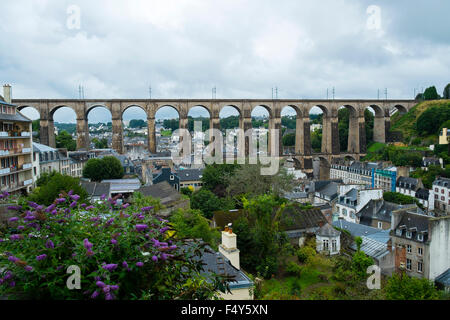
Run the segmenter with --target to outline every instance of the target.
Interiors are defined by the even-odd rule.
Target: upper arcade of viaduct
[[[281,100],[248,99],[244,100],[232,99],[125,99],[93,100],[89,99],[15,99],[11,102],[17,105],[19,110],[28,107],[36,108],[40,115],[40,131],[41,142],[50,146],[55,146],[53,115],[58,108],[66,107],[71,108],[76,113],[77,129],[77,148],[85,148],[89,147],[88,115],[91,110],[97,107],[103,107],[111,111],[113,136],[112,147],[119,152],[123,153],[123,114],[129,107],[139,107],[146,112],[148,125],[148,144],[150,152],[156,152],[155,125],[155,114],[161,107],[173,107],[179,113],[180,128],[187,128],[189,111],[194,107],[204,107],[210,114],[210,128],[220,128],[219,112],[225,107],[233,107],[240,113],[240,128],[246,130],[251,128],[251,113],[256,106],[263,106],[269,112],[269,129],[281,129],[281,115],[282,109],[288,106],[293,108],[297,113],[295,155],[312,156],[310,137],[310,110],[315,106],[320,108],[323,113],[323,125],[322,154],[330,156],[340,154],[338,130],[338,110],[342,107],[348,108],[350,112],[348,146],[348,154],[358,155],[366,153],[364,110],[370,106],[375,112],[374,133],[374,140],[378,142],[386,142],[388,138],[391,111],[395,108],[402,114],[408,111],[418,102],[414,100],[353,100],[349,99],[341,100],[305,100],[285,99]]]

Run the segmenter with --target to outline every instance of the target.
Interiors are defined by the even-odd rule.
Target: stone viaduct
[[[140,107],[146,112],[148,125],[148,145],[150,152],[156,153],[155,120],[155,114],[160,108],[168,106],[177,110],[179,116],[180,128],[187,128],[188,122],[188,113],[191,108],[200,106],[208,110],[210,117],[210,128],[220,128],[219,114],[223,107],[229,106],[234,108],[239,112],[240,118],[239,127],[245,130],[252,128],[251,116],[252,110],[258,106],[264,107],[269,113],[269,129],[281,129],[281,112],[283,108],[289,106],[295,110],[297,115],[296,130],[295,158],[299,167],[307,170],[312,169],[312,158],[318,158],[331,163],[332,159],[348,156],[356,160],[366,153],[366,144],[364,110],[370,106],[375,112],[374,129],[374,140],[383,143],[387,141],[390,127],[390,116],[395,107],[401,114],[408,111],[418,102],[414,100],[299,100],[289,99],[281,100],[239,99],[115,99],[104,100],[82,99],[15,99],[11,102],[18,106],[19,110],[29,106],[37,109],[40,115],[40,131],[41,143],[55,147],[54,124],[53,116],[55,111],[63,107],[68,107],[74,110],[76,114],[77,130],[77,148],[89,148],[88,115],[90,111],[97,107],[104,107],[112,113],[112,147],[120,153],[123,153],[123,125],[122,118],[124,111],[131,107]],[[315,105],[323,111],[323,126],[322,149],[320,153],[314,153],[311,148],[310,131],[310,111]],[[338,110],[342,107],[348,108],[350,112],[348,144],[348,149],[346,153],[341,153],[339,147]]]

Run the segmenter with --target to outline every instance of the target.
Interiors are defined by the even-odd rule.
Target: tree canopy
[[[423,99],[426,100],[435,100],[440,98],[438,94],[435,86],[431,86],[424,91],[423,95]]]
[[[101,181],[107,179],[121,179],[124,174],[124,170],[120,161],[120,160],[113,156],[109,156],[99,159],[100,158],[89,159],[83,171],[83,177],[91,179],[93,181]]]
[[[68,132],[64,130],[62,130],[56,137],[56,147],[59,148],[64,148],[68,150],[69,151],[75,151],[76,149],[76,142]]]

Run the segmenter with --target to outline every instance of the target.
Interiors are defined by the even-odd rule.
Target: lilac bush
[[[142,197],[132,205],[117,205],[116,198],[94,204],[79,203],[80,196],[72,193],[62,194],[48,207],[32,202],[23,201],[10,206],[9,210],[15,210],[17,217],[9,219],[8,226],[0,228],[0,295],[12,298],[41,299],[103,299],[108,300],[123,299],[208,299],[216,297],[218,290],[225,292],[228,287],[224,278],[204,273],[200,257],[206,249],[203,244],[189,243],[171,237],[172,231],[168,221],[157,215],[158,204],[151,206]],[[68,277],[67,268],[74,265],[79,266],[81,273],[81,290],[69,289],[66,284]]]

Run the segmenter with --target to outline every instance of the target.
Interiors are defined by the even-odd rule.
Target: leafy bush
[[[364,252],[360,251],[357,251],[353,256],[352,258],[351,269],[356,276],[360,279],[364,279],[367,275],[367,268],[372,265],[374,264],[373,259],[367,256]]]
[[[205,251],[203,245],[178,241],[169,236],[171,228],[167,221],[157,215],[152,207],[140,207],[125,205],[118,205],[115,198],[91,206],[80,202],[80,196],[71,192],[61,195],[48,207],[31,202],[17,205],[8,209],[17,211],[17,216],[9,220],[13,227],[0,229],[0,276],[0,295],[12,298],[39,299],[126,299],[206,299],[214,297],[218,289],[225,291],[227,286],[224,280],[214,275],[205,277],[201,272],[203,268],[200,257]],[[79,269],[81,274],[80,285],[81,290],[69,290],[66,284],[71,282],[66,272],[71,265]]]
[[[292,261],[289,261],[286,267],[286,272],[294,276],[301,276],[302,267],[296,263]]]
[[[33,190],[29,197],[30,200],[44,205],[50,205],[54,200],[62,192],[68,192],[71,190],[80,196],[80,201],[86,201],[88,194],[80,184],[78,179],[67,175],[63,175],[57,172],[52,172],[51,174],[42,176],[42,180],[37,182],[42,185]]]
[[[429,300],[438,299],[439,294],[434,285],[433,282],[426,279],[413,278],[408,276],[405,274],[395,274],[387,280],[387,284],[385,288],[386,294],[386,298],[390,300]]]
[[[300,263],[306,263],[310,258],[315,256],[316,254],[316,250],[309,246],[304,246],[298,250],[297,253],[297,257]]]
[[[100,159],[99,158],[89,159],[83,171],[83,177],[91,179],[93,181],[101,181],[107,179],[121,179],[124,174],[124,170],[121,163],[119,159],[113,156],[107,156]]]

